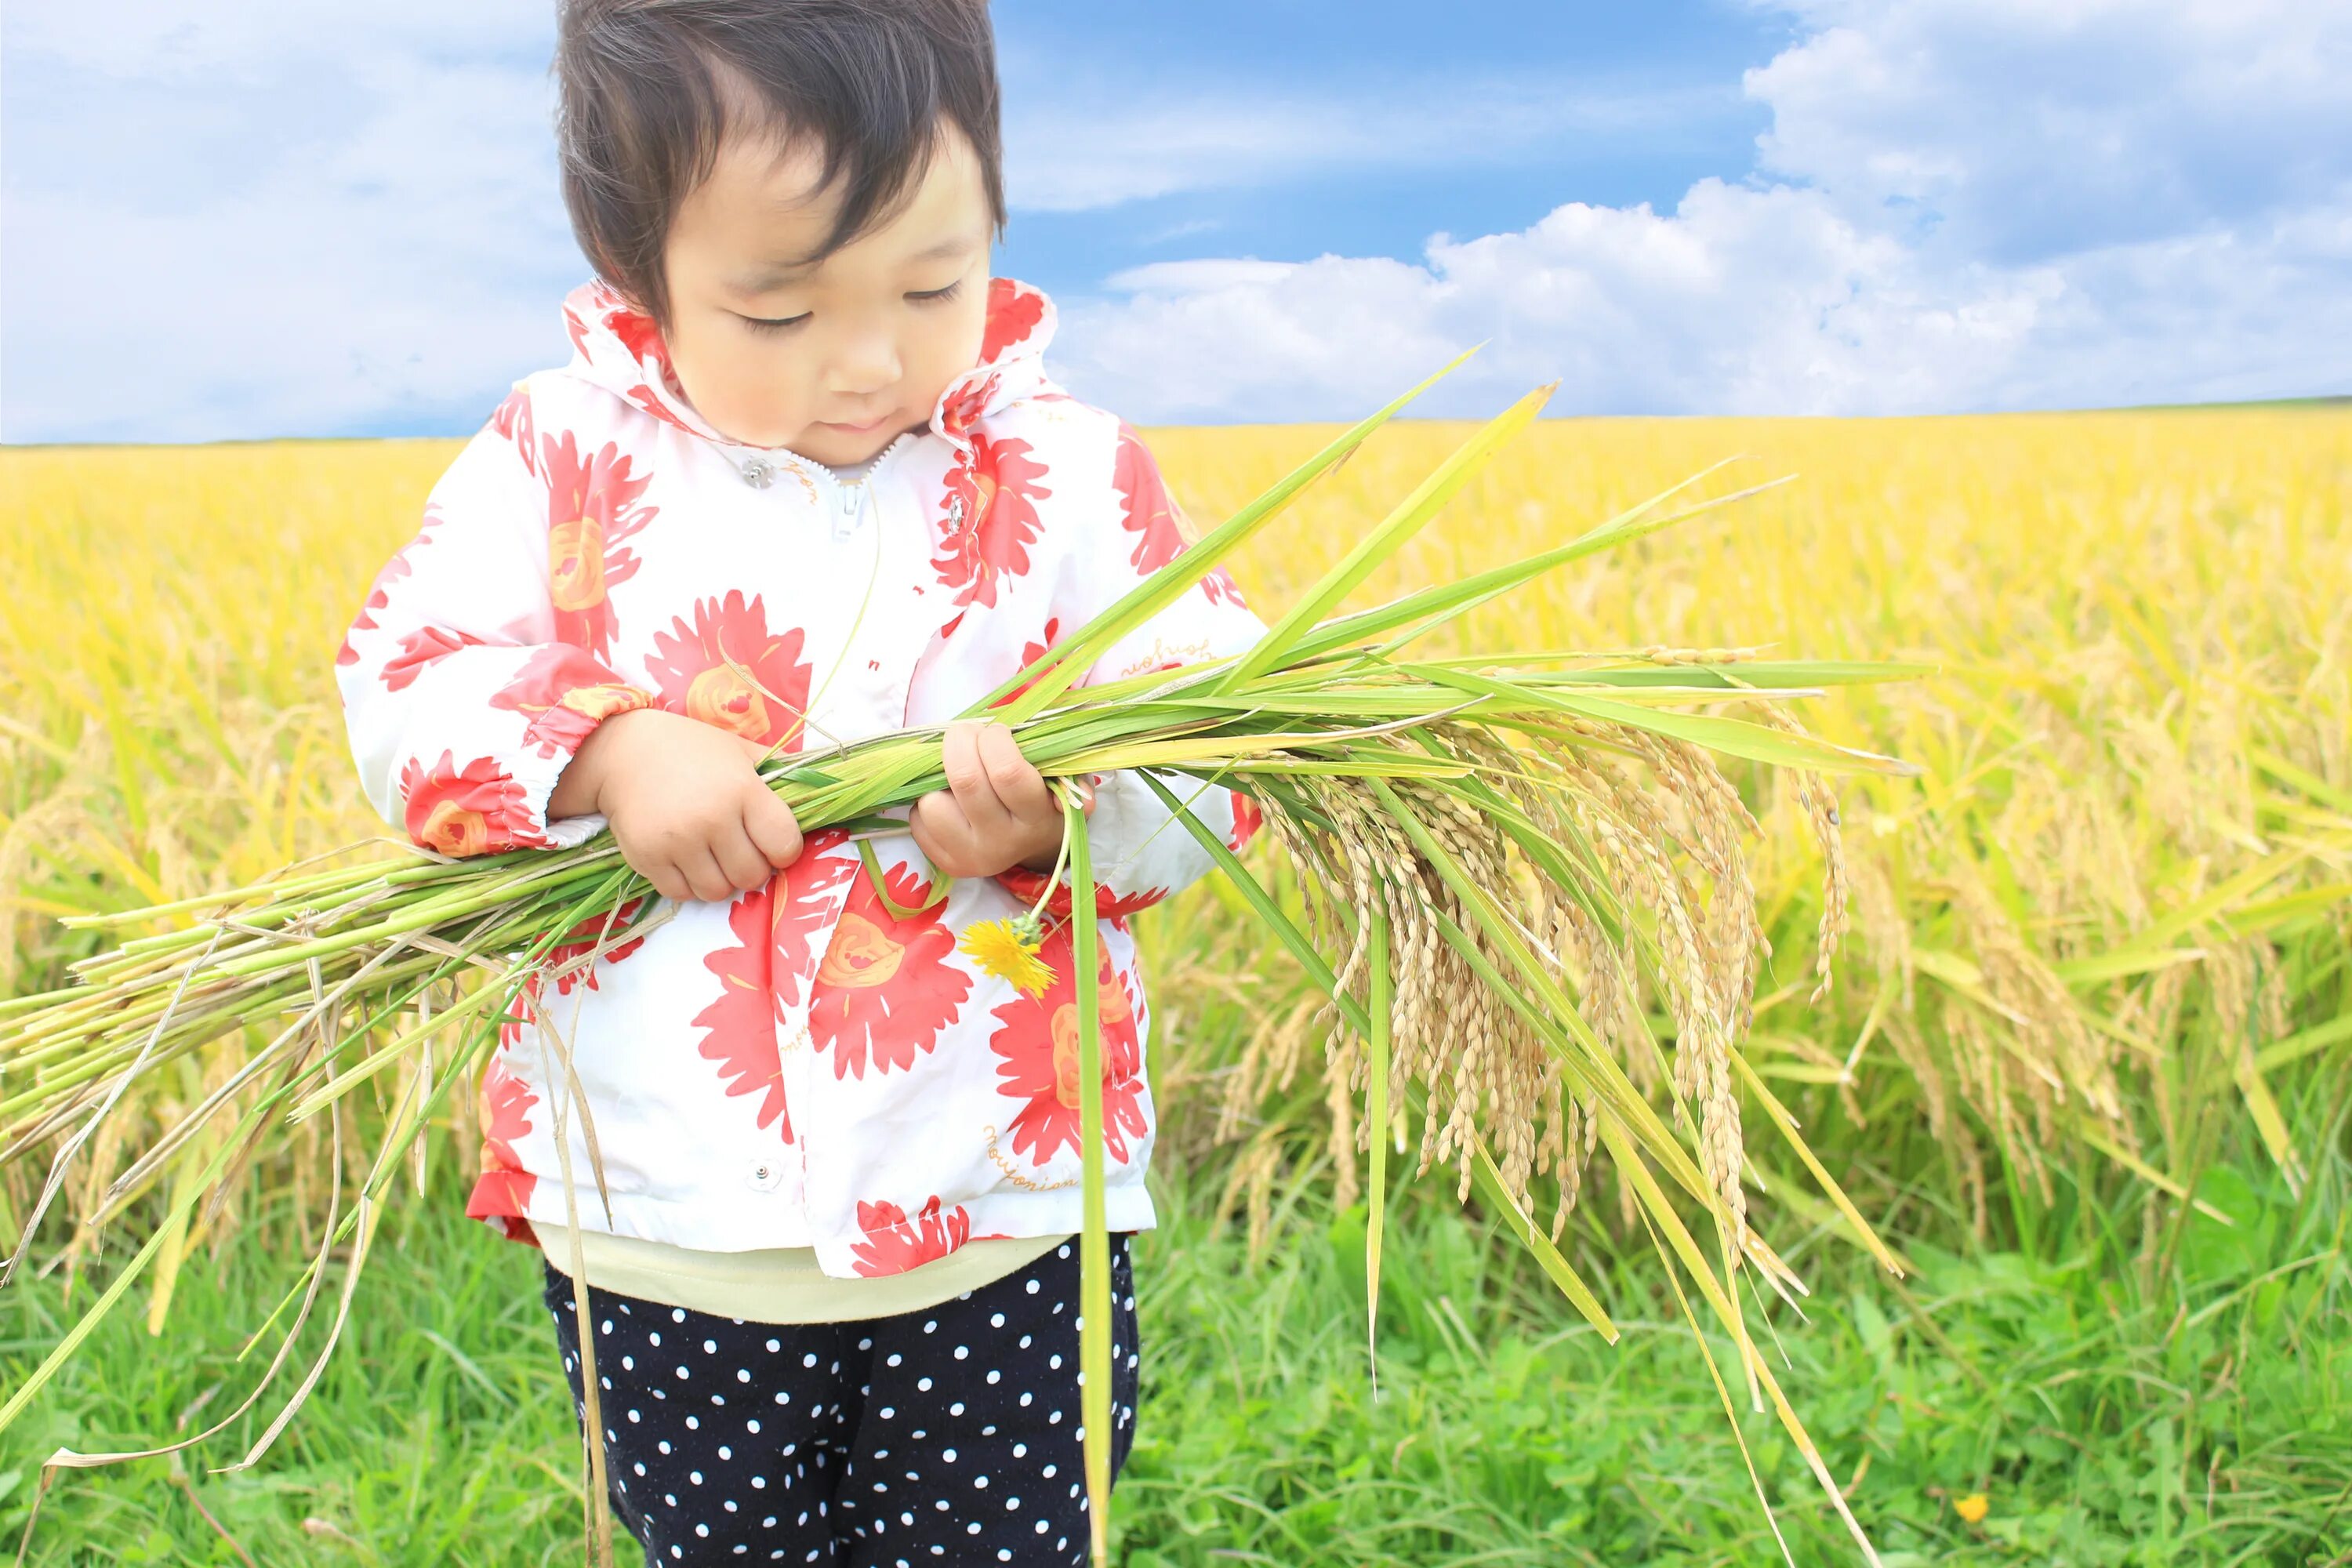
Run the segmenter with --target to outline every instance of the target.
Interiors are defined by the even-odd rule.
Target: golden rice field
[[[1828,1002],[1807,1004],[1822,869],[1800,809],[1766,772],[1727,763],[1762,826],[1751,851],[1759,909],[1774,947],[1745,1055],[1874,1226],[1901,1247],[1964,1241],[2029,1253],[2059,1186],[2072,1184],[2105,1234],[2095,1256],[2136,1259],[2148,1310],[2181,1322],[2161,1281],[2217,1151],[2261,1160],[2291,1202],[2339,1167],[2352,1045],[2352,410],[2319,407],[1853,421],[1565,419],[1534,426],[1357,596],[1362,603],[1528,555],[1727,458],[1697,494],[1788,481],[1559,574],[1447,628],[1448,649],[1769,649],[1785,658],[1916,660],[1933,676],[1831,690],[1802,715],[1822,734],[1919,764],[1917,778],[1840,781],[1853,920]],[[257,879],[291,861],[383,831],[356,791],[331,679],[331,656],[376,567],[409,535],[455,441],[386,441],[0,451],[0,997],[57,985],[101,936],[58,927],[58,915],[161,902]],[[1227,892],[1207,884],[1142,926],[1153,949],[1163,1156],[1256,1259],[1302,1186],[1323,1183],[1343,1210],[1360,1188],[1347,1108],[1321,1084],[1318,1005]],[[1240,554],[1234,574],[1270,619],[1473,427],[1426,422],[1391,425]],[[1174,489],[1196,521],[1222,518],[1338,433],[1332,426],[1148,431]],[[1777,1235],[1844,1228],[1796,1173],[1754,1103],[1745,1108],[1759,1223]],[[306,1231],[325,1184],[317,1146],[253,1171],[277,1220]],[[0,1227],[12,1240],[39,1173],[20,1160],[0,1173]],[[2331,1519],[2337,1468],[2294,1471],[2300,1518]],[[2267,1271],[2186,1317],[2192,1326],[2276,1276],[2346,1251],[2340,1215],[2333,1247]],[[478,1145],[457,1104],[431,1159],[466,1164]],[[188,1060],[159,1093],[193,1104],[211,1069]],[[1604,1173],[1596,1224],[1640,1235]],[[2115,1376],[2138,1380],[2141,1354],[2118,1331]],[[238,1205],[188,1243],[235,1233]],[[145,1307],[160,1327],[171,1271]],[[2339,1286],[2310,1281],[2308,1315]]]
[[[1787,657],[1917,659],[1938,667],[1934,678],[1824,697],[1807,718],[1827,735],[1918,763],[1921,778],[1848,783],[1842,804],[1855,868],[1854,926],[1832,1005],[1808,1010],[1800,983],[1819,869],[1789,807],[1765,800],[1757,885],[1783,960],[1748,1052],[1764,1079],[1833,1088],[1858,1121],[1872,1082],[1906,1086],[1891,1106],[1946,1148],[1954,1195],[1980,1231],[1999,1171],[2046,1188],[2049,1152],[2088,1146],[2159,1186],[2192,1168],[2191,1127],[2205,1113],[2249,1116],[2290,1182],[2303,1163],[2271,1079],[2341,1050],[2352,1025],[2306,1015],[2331,975],[2286,954],[2303,937],[2352,927],[2352,416],[2326,407],[1855,421],[1567,420],[1538,424],[1364,592],[1371,598],[1528,553],[1727,457],[1709,491],[1792,475],[1788,483],[1496,603],[1448,635],[1486,647],[1771,647]],[[225,887],[380,829],[353,786],[330,677],[331,650],[374,569],[406,535],[455,442],[389,441],[0,453],[0,993],[58,984],[67,957],[54,915]],[[1466,430],[1423,422],[1386,430],[1243,555],[1237,573],[1261,609],[1277,610]],[[1279,426],[1158,430],[1150,440],[1189,511],[1213,520],[1258,491],[1334,432]],[[1297,1056],[1299,1030],[1265,1023],[1222,1084],[1228,1109],[1208,1136],[1234,1137],[1263,1076]],[[1196,939],[1172,978],[1218,984],[1213,900],[1195,900]]]

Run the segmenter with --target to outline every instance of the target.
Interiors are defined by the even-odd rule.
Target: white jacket
[[[898,437],[858,484],[786,450],[752,448],[717,434],[693,411],[669,371],[657,330],[598,283],[566,300],[573,363],[522,381],[433,489],[418,534],[382,570],[338,657],[338,679],[361,782],[374,808],[417,842],[455,856],[579,844],[604,827],[599,815],[547,820],[546,801],[570,755],[604,716],[655,704],[793,751],[952,717],[1185,547],[1181,518],[1132,429],[1058,390],[1040,363],[1055,315],[1039,291],[1003,278],[992,286],[982,362],[945,389],[926,428]],[[570,1041],[610,1194],[609,1219],[598,1200],[579,1116],[571,1117],[571,1157],[582,1226],[709,1251],[810,1246],[829,1275],[900,1272],[978,1238],[1064,1234],[1080,1228],[1075,1008],[1066,917],[1045,948],[1057,983],[1033,1000],[956,951],[964,925],[1018,914],[1045,885],[1034,872],[958,881],[942,903],[903,921],[880,904],[852,846],[837,831],[811,834],[802,858],[762,889],[725,902],[684,901],[665,923],[519,1006],[483,1079],[484,1168],[467,1211],[528,1240],[530,1222],[566,1223],[539,1011]],[[1137,776],[1106,777],[1089,824],[1099,880],[1109,1226],[1142,1229],[1156,1223],[1144,1179],[1156,1124],[1144,1071],[1150,1013],[1126,917],[1201,876],[1211,861]],[[1091,681],[1242,650],[1264,629],[1219,570],[1091,667]],[[1246,796],[1179,778],[1171,786],[1236,847],[1256,823]],[[919,905],[934,874],[907,834],[873,841],[895,902]]]

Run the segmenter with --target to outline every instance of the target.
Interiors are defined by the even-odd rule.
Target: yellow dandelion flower
[[[959,950],[972,960],[982,972],[1011,983],[1016,989],[1032,997],[1041,995],[1055,978],[1053,969],[1037,956],[1042,944],[1042,932],[1035,916],[1025,914],[1015,919],[974,922],[965,929],[959,942]]]
[[[1972,1525],[1979,1523],[1986,1518],[1989,1511],[1989,1500],[1986,1494],[1978,1491],[1955,1500],[1953,1506],[1956,1513],[1965,1521]]]

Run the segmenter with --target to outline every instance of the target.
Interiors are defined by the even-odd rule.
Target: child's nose
[[[845,397],[867,396],[895,384],[901,372],[895,335],[886,331],[872,330],[856,333],[845,340],[836,354],[832,373],[833,391]]]

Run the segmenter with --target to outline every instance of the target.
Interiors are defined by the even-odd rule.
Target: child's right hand
[[[761,887],[801,855],[803,837],[792,812],[758,776],[753,766],[767,750],[751,741],[689,717],[656,708],[615,714],[599,723],[566,766],[549,799],[550,818],[602,812],[626,861],[667,899],[717,901]]]

